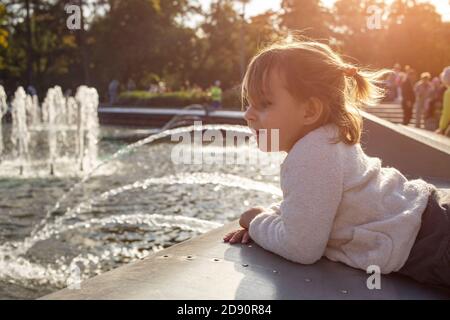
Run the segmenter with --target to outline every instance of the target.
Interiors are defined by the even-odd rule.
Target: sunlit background
[[[247,15],[252,16],[260,14],[268,10],[273,10],[275,11],[280,10],[281,0],[250,0],[247,5]],[[442,15],[445,20],[450,20],[450,2],[443,0],[418,0],[418,2],[427,2],[433,4],[436,8],[438,12]],[[336,0],[320,0],[324,5],[330,8],[332,7]],[[200,0],[203,6],[206,7],[211,3],[211,0]],[[383,0],[389,4],[393,2],[393,0]]]
[[[228,107],[236,107],[240,104],[236,89],[239,84],[249,60],[261,46],[299,30],[306,36],[323,40],[355,62],[374,68],[391,67],[396,63],[414,68],[418,73],[429,72],[436,77],[450,61],[450,3],[446,0],[365,0],[189,0],[168,1],[156,0],[75,0],[71,1],[55,0],[38,1],[26,0],[4,0],[0,5],[0,81],[9,93],[20,85],[33,85],[41,99],[48,88],[57,83],[67,90],[74,90],[79,84],[90,84],[98,89],[101,101],[107,101],[107,87],[115,78],[123,91],[131,79],[138,91],[147,91],[153,85],[164,82],[168,91],[181,91],[188,86],[206,90],[215,80],[221,80]],[[65,9],[68,2],[80,6],[82,19],[78,28],[71,29],[66,25],[70,15]],[[374,27],[369,25],[370,13],[368,9],[375,3],[383,16]],[[121,103],[130,103],[143,97],[129,95],[120,97]]]

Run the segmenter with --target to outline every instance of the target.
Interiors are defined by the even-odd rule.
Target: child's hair
[[[324,113],[320,125],[334,122],[339,128],[339,136],[335,142],[342,141],[347,144],[354,144],[359,142],[362,129],[362,120],[358,111],[361,106],[366,105],[372,106],[377,104],[385,92],[378,86],[382,78],[391,71],[386,69],[378,71],[360,70],[355,66],[346,62],[327,45],[319,42],[288,37],[263,49],[252,58],[243,80],[242,89],[242,108],[249,102],[256,105],[268,101],[266,92],[269,92],[268,75],[269,71],[276,70],[281,72],[285,87],[291,95],[299,101],[305,101],[313,97],[320,99],[324,106]]]

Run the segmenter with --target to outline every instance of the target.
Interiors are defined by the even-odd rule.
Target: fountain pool
[[[166,139],[175,133],[196,131],[194,127],[185,127],[173,129],[154,135],[131,144],[120,139],[115,139],[113,133],[119,129],[123,134],[124,129],[100,127],[97,164],[82,176],[60,175],[41,177],[0,177],[0,299],[36,298],[143,257],[235,220],[248,207],[259,205],[267,206],[282,199],[278,178],[279,166],[285,155],[281,153],[271,155],[270,165],[274,167],[273,174],[267,174],[267,165],[255,164],[250,161],[245,164],[178,164],[171,161],[171,155],[176,144]],[[257,150],[255,141],[251,139],[247,143],[224,147],[208,144],[188,150],[194,152],[221,154],[245,154],[249,157],[257,153],[259,158],[267,155]],[[251,136],[251,132],[243,126],[211,125],[211,129]]]

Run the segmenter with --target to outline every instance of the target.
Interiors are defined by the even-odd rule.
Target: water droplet
[[[348,290],[341,290],[341,293],[346,294],[348,294]]]
[[[278,273],[278,271],[277,270],[273,270],[273,273]]]
[[[248,264],[242,264],[243,267],[248,267]]]
[[[305,278],[304,281],[307,282],[311,282],[311,279],[307,278]]]

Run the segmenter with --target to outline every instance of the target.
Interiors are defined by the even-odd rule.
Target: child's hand
[[[228,242],[229,240],[230,244],[232,244],[237,242],[248,243],[249,239],[250,241],[250,237],[247,229],[240,229],[240,230],[236,230],[229,233],[223,238],[224,242]]]
[[[243,229],[233,231],[227,234],[223,239],[226,242],[234,243],[238,242],[247,243],[250,239],[251,241],[248,230],[250,223],[256,216],[262,212],[267,211],[267,209],[261,206],[257,206],[249,209],[242,214],[239,223]]]
[[[251,221],[259,214],[267,210],[266,208],[259,206],[258,207],[254,207],[249,209],[242,214],[240,219],[239,222],[240,226],[246,229],[248,229]]]

